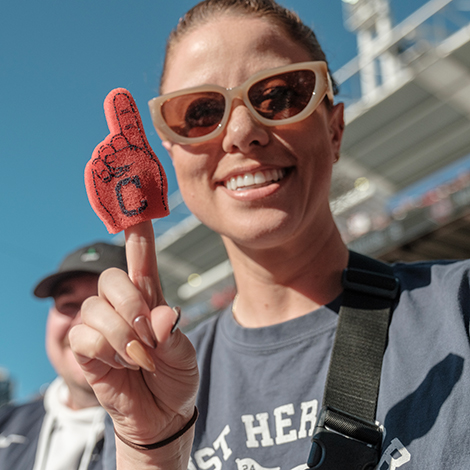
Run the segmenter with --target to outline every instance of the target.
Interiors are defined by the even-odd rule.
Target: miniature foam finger
[[[85,167],[85,184],[88,198],[93,209],[103,222],[110,233],[116,233],[147,220],[164,217],[169,214],[169,210],[167,194],[168,188],[167,180],[163,167],[147,141],[138,109],[131,94],[123,88],[116,88],[109,93],[104,102],[104,110],[110,133],[94,150],[91,158]]]

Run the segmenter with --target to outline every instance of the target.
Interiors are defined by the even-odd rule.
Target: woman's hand
[[[163,297],[159,280],[155,251],[153,229],[150,220],[126,230],[126,247],[129,275],[117,269],[106,270],[100,277],[98,297],[89,298],[81,308],[82,324],[75,326],[69,334],[73,351],[100,403],[112,417],[116,431],[124,438],[137,444],[150,444],[161,441],[173,435],[185,426],[193,416],[198,382],[198,373],[195,352],[187,337],[174,327],[178,319],[177,313],[167,305]]]

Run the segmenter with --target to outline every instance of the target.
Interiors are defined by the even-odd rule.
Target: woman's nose
[[[239,103],[234,104],[226,127],[222,145],[225,153],[232,153],[238,151],[245,153],[249,152],[253,146],[264,146],[268,144],[269,140],[269,134],[267,130],[252,114],[242,101],[237,102]]]

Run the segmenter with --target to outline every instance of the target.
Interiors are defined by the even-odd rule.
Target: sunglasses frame
[[[148,104],[154,126],[162,140],[180,144],[197,144],[217,137],[225,128],[231,114],[233,100],[237,98],[241,99],[257,121],[266,126],[270,127],[289,124],[301,121],[314,112],[326,95],[333,105],[334,97],[331,80],[326,62],[322,61],[308,61],[274,68],[261,71],[255,74],[242,84],[236,87],[228,89],[217,85],[203,85],[180,90],[151,99]],[[248,97],[248,92],[252,85],[267,78],[284,73],[303,70],[309,70],[315,73],[315,87],[308,105],[296,115],[285,119],[275,120],[264,118],[253,107]],[[216,128],[206,135],[197,137],[184,137],[173,131],[166,123],[162,114],[162,107],[167,100],[177,97],[199,92],[216,92],[224,96],[226,105],[222,119]]]

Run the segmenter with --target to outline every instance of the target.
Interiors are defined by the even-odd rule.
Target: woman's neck
[[[246,327],[261,327],[283,322],[306,314],[334,300],[342,291],[341,280],[342,272],[347,266],[349,254],[335,226],[320,242],[310,239],[304,243],[290,244],[286,250],[279,248],[264,250],[247,250],[238,246],[230,240],[224,240],[233,268],[238,294],[234,307],[234,315],[238,323]]]

